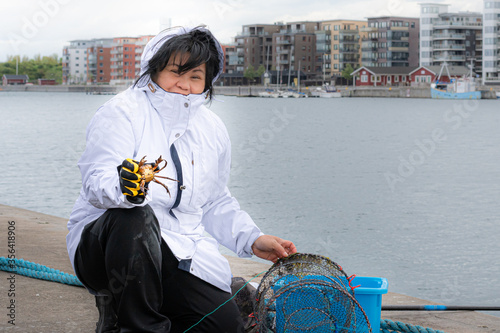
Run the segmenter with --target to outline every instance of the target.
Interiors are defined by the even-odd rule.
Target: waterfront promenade
[[[339,86],[336,88],[341,92],[342,97],[389,98],[431,98],[430,87],[410,87],[404,86],[366,87]],[[78,92],[90,94],[116,94],[128,88],[128,86],[94,85],[70,85],[40,86],[36,85],[26,86],[20,85],[18,86],[0,86],[0,92],[18,91],[37,92]],[[259,86],[218,86],[214,87],[215,95],[221,95],[251,97],[257,97],[259,92],[263,92],[269,87]],[[500,91],[500,87],[496,86],[494,87],[481,87],[482,99],[496,99],[495,91]],[[301,87],[300,91],[310,96],[310,92],[317,87]],[[277,87],[271,87],[271,89],[277,89]],[[280,89],[286,90],[286,86]]]
[[[15,275],[14,282],[10,284],[11,273],[0,271],[0,304],[1,312],[0,331],[30,333],[34,332],[50,333],[93,332],[97,318],[97,311],[94,305],[94,299],[86,290],[82,288]],[[6,242],[8,230],[13,230],[15,234],[14,247],[16,257],[57,269],[67,273],[74,274],[67,256],[65,238],[67,232],[65,219],[0,204],[0,233],[2,238],[0,256],[6,257],[9,249]],[[465,333],[474,332],[500,332],[500,318],[474,312],[459,311],[445,312],[382,312],[382,318],[445,331]],[[269,265],[239,258],[228,257],[234,276],[241,276],[248,279],[269,268]],[[390,292],[383,296],[383,304],[415,305],[420,304],[435,304],[427,301]],[[13,298],[15,302],[14,319],[15,326],[8,323],[9,305]],[[14,288],[15,297],[9,296],[10,288]]]

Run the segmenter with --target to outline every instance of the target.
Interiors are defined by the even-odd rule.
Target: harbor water
[[[463,101],[420,99],[348,98],[326,99],[268,99],[219,96],[209,107],[223,119],[231,136],[233,160],[229,189],[264,232],[293,240],[299,251],[325,255],[340,264],[349,275],[386,277],[389,282],[389,290],[450,305],[500,305],[500,215],[498,210],[500,197],[500,102],[495,100]],[[85,129],[96,109],[112,96],[86,95],[82,93],[2,92],[0,96],[0,155],[4,172],[0,203],[67,218],[80,189],[80,175],[76,163],[85,146]]]

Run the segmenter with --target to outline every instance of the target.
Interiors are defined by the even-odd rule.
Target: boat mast
[[[289,62],[288,73],[288,77],[287,88],[291,87],[290,86],[290,82],[291,62],[291,48],[289,51]]]
[[[300,93],[300,79],[301,61],[299,60],[297,73],[298,79],[298,90]]]

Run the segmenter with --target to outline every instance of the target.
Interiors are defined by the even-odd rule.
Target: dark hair
[[[167,66],[169,60],[177,55],[189,54],[189,57],[185,63],[179,66],[179,73],[184,73],[205,63],[206,63],[206,72],[204,92],[207,92],[211,101],[213,94],[213,81],[215,77],[219,72],[220,68],[219,57],[219,52],[216,45],[215,39],[209,31],[205,30],[194,29],[186,34],[179,35],[172,37],[162,45],[149,61],[147,70],[138,78],[134,85],[149,75],[152,79]]]

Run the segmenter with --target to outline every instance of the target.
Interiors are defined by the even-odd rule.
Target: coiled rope
[[[400,332],[423,333],[444,333],[444,331],[431,329],[432,328],[426,328],[416,325],[412,325],[396,321],[396,322],[386,319],[382,319],[380,323],[380,333]]]
[[[21,259],[8,259],[4,257],[0,257],[0,270],[1,270],[25,276],[49,281],[62,283],[76,286],[83,287],[83,285],[76,276],[54,269],[38,264],[34,263]]]
[[[39,264],[30,262],[22,259],[8,259],[4,257],[0,257],[0,270],[17,274],[29,277],[76,286],[83,287],[83,285],[76,276]],[[400,322],[396,322],[386,319],[382,319],[380,323],[380,333],[402,332],[419,333],[444,333],[443,331],[426,328],[417,325],[413,325]],[[212,312],[213,314],[218,308]]]

